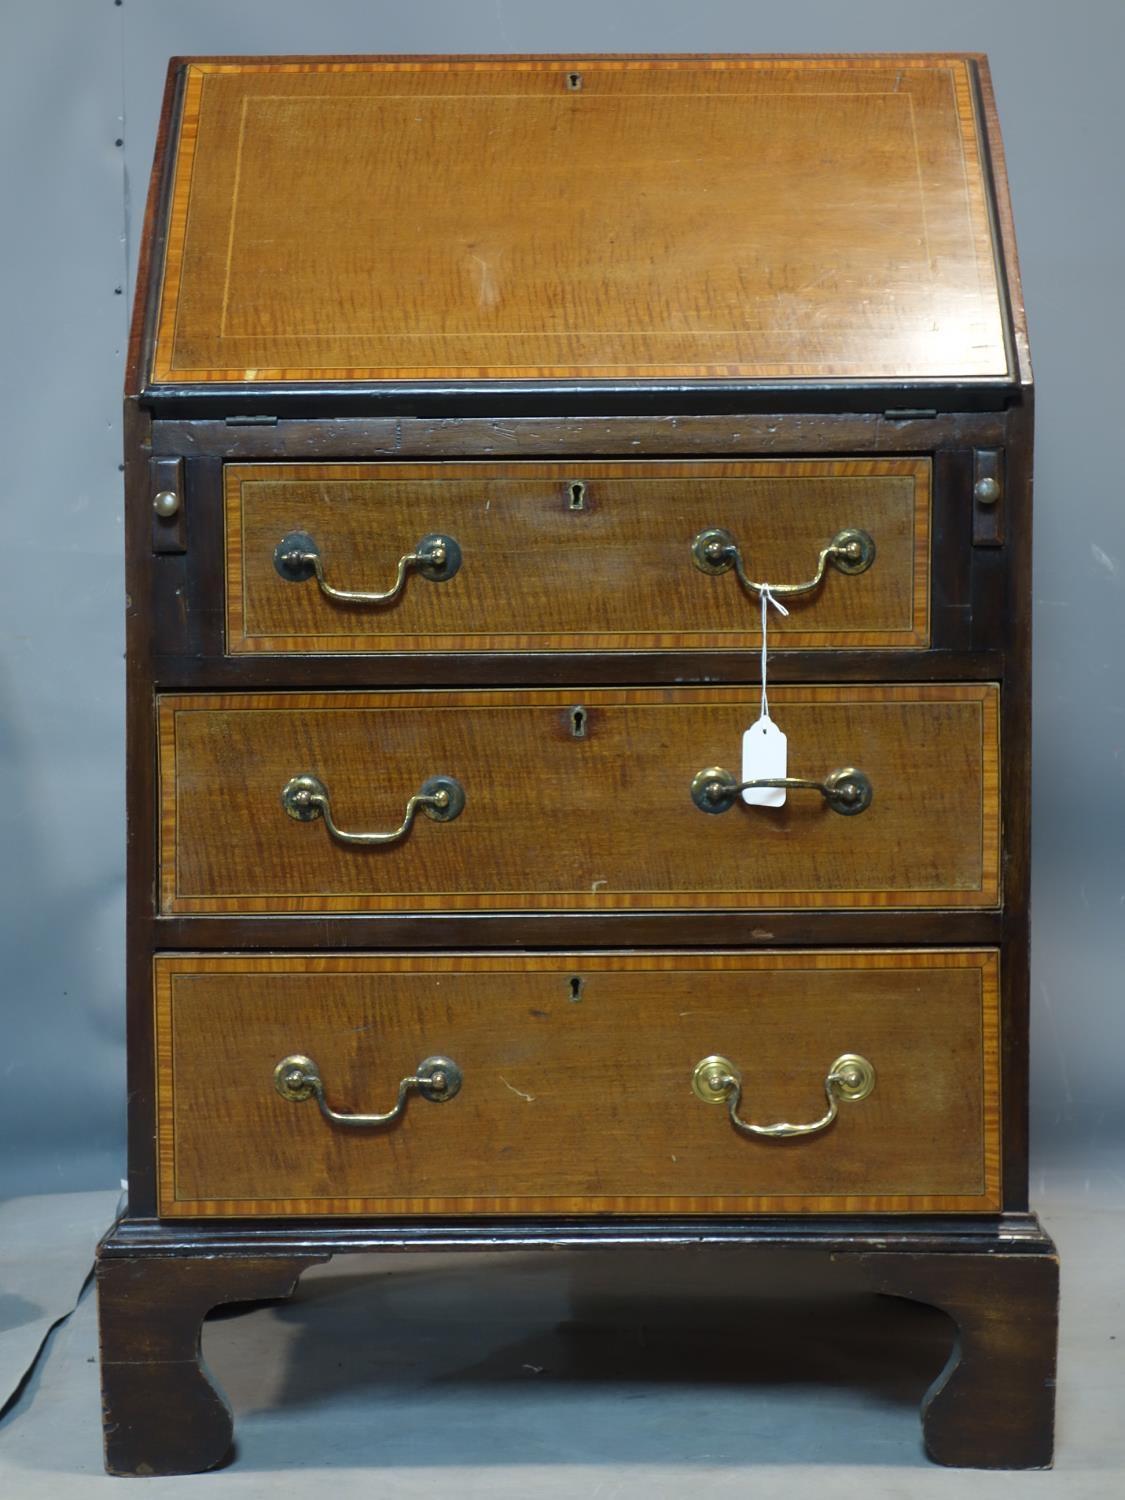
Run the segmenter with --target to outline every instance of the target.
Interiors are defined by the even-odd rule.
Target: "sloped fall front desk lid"
[[[160,283],[150,301],[149,385],[509,381],[552,382],[1010,382],[1014,376],[974,60],[926,55],[897,57],[187,61],[172,71],[169,147],[156,164],[162,204],[150,264]]]

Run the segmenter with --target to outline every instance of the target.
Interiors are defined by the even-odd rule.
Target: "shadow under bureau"
[[[957,1349],[922,1404],[926,1450],[941,1463],[1016,1468],[1051,1462],[1058,1262],[1027,1201],[1028,862],[1032,381],[1002,157],[986,63],[973,55],[877,57],[194,59],[171,64],[146,220],[127,387],[130,1205],[100,1246],[98,1269],[107,1467],[122,1474],[184,1473],[221,1463],[231,1447],[232,1415],[199,1362],[200,1324],[219,1303],[288,1296],[308,1265],[354,1252],[533,1250],[626,1265],[635,1250],[750,1279],[781,1249],[864,1288],[941,1307],[957,1326]]]

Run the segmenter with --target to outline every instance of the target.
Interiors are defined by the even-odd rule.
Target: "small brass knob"
[[[180,498],[177,492],[170,490],[163,490],[155,494],[153,501],[153,508],[156,514],[162,518],[168,519],[176,515],[180,507]]]
[[[990,506],[996,503],[1000,497],[1000,485],[996,478],[990,476],[986,476],[977,480],[974,486],[974,498],[978,504]]]

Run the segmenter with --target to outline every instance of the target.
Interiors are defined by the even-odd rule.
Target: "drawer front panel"
[[[368,652],[391,651],[744,649],[760,642],[760,603],[731,570],[713,577],[693,563],[692,542],[703,531],[721,527],[738,542],[749,578],[779,584],[808,582],[815,576],[820,552],[841,531],[859,528],[875,542],[875,559],[863,572],[847,574],[829,563],[817,588],[787,600],[789,616],[774,613],[769,629],[775,647],[924,648],[929,642],[930,462],[916,458],[723,463],[227,465],[225,476],[228,652]],[[459,548],[460,565],[451,577],[433,580],[410,568],[397,598],[380,604],[355,604],[326,598],[307,564],[292,577],[274,559],[283,537],[302,537],[316,546],[328,587],[383,594],[393,584],[399,559],[430,535],[450,536]]]
[[[168,957],[155,960],[161,1211],[163,1215],[849,1212],[993,1211],[999,1207],[998,958],[992,951],[375,957]],[[730,1060],[743,1078],[740,1116],[752,1123],[814,1122],[826,1112],[825,1075],[839,1056],[850,1052],[869,1060],[876,1080],[867,1098],[839,1101],[836,1120],[804,1138],[750,1138],[734,1128],[726,1104],[704,1103],[692,1090],[696,1063],[716,1053]],[[400,1082],[432,1053],[452,1058],[463,1078],[456,1096],[436,1103],[411,1092],[400,1116],[388,1125],[349,1128],[324,1119],[315,1100],[287,1101],[273,1084],[277,1063],[294,1054],[313,1060],[329,1107],[341,1113],[387,1112]]]
[[[160,699],[161,817],[161,902],[164,913],[717,908],[995,906],[999,900],[998,691],[994,685],[779,687],[771,692],[772,712],[789,737],[789,774],[820,780],[839,768],[858,767],[873,786],[872,804],[857,816],[838,816],[815,790],[791,791],[783,808],[749,807],[737,799],[720,816],[701,811],[691,797],[693,778],[706,767],[739,768],[742,734],[759,712],[757,689],[722,689],[285,694],[172,696]],[[296,778],[312,775],[322,784],[336,825],[346,833],[394,831],[429,777],[451,777],[464,793],[465,807],[452,822],[417,815],[408,833],[387,847],[353,847],[332,837],[322,815],[303,822],[286,815],[280,794]]]

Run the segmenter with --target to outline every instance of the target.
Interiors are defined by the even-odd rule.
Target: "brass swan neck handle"
[[[691,783],[691,799],[701,811],[713,814],[725,813],[733,806],[739,794],[749,788],[777,788],[814,790],[820,794],[831,809],[844,816],[854,816],[863,812],[870,806],[873,798],[873,785],[864,772],[853,767],[845,767],[832,771],[821,781],[797,777],[767,778],[740,781],[729,771],[720,767],[708,767],[698,772]]]
[[[442,1056],[428,1057],[419,1063],[414,1073],[400,1080],[395,1105],[384,1113],[357,1114],[335,1110],[328,1102],[320,1070],[312,1059],[302,1054],[293,1054],[281,1060],[274,1069],[274,1086],[277,1093],[288,1102],[299,1103],[315,1097],[322,1116],[332,1124],[350,1128],[371,1128],[390,1124],[403,1116],[410,1093],[416,1092],[429,1102],[443,1103],[457,1096],[463,1081],[462,1071],[452,1059]]]
[[[430,534],[422,538],[414,549],[399,558],[395,578],[390,588],[382,592],[345,589],[328,582],[320,547],[308,533],[296,531],[288,534],[279,542],[274,552],[274,568],[286,582],[301,583],[314,576],[322,594],[330,600],[343,604],[376,606],[394,603],[402,595],[408,574],[413,570],[430,582],[446,582],[458,572],[463,559],[457,540],[445,534]]]
[[[853,575],[866,571],[875,560],[876,550],[874,541],[868,533],[856,528],[843,528],[820,550],[814,575],[803,582],[787,584],[752,580],[748,575],[740,546],[732,534],[724,528],[712,527],[700,531],[691,542],[693,564],[701,571],[711,576],[718,576],[733,569],[744,589],[758,598],[767,587],[775,598],[794,598],[814,592],[821,584],[829,564],[844,574]]]
[[[292,777],[282,790],[281,799],[285,812],[296,821],[307,822],[322,818],[331,837],[337,842],[350,846],[369,847],[393,844],[404,838],[409,831],[419,810],[435,822],[450,822],[459,816],[465,805],[465,793],[459,782],[449,776],[435,776],[424,781],[419,791],[408,799],[403,819],[398,827],[388,832],[349,832],[339,827],[333,816],[328,788],[320,779],[310,773]]]
[[[868,1097],[874,1088],[876,1079],[874,1067],[867,1059],[857,1054],[848,1053],[837,1058],[828,1071],[823,1084],[827,1107],[821,1118],[808,1123],[795,1124],[783,1122],[767,1125],[755,1124],[743,1119],[738,1113],[743,1094],[741,1074],[727,1058],[719,1055],[708,1056],[695,1065],[692,1076],[692,1089],[704,1103],[727,1104],[731,1123],[741,1134],[770,1139],[786,1139],[810,1135],[827,1129],[836,1119],[840,1102],[857,1102]]]

